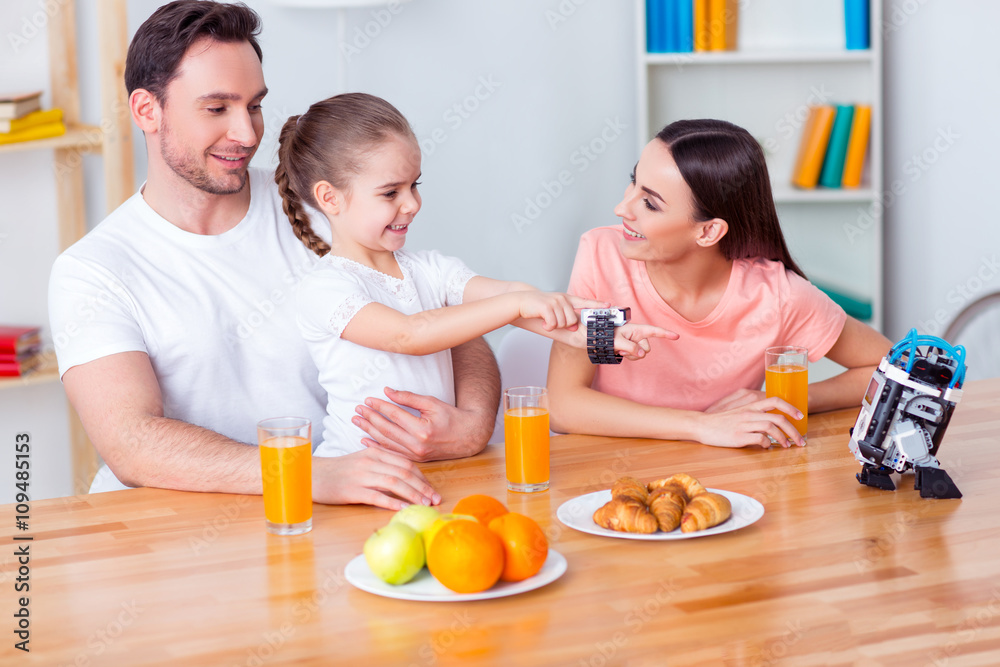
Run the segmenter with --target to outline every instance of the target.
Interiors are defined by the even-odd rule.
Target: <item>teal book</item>
[[[832,300],[843,308],[847,315],[862,321],[870,321],[873,315],[873,308],[872,304],[869,300],[848,294],[841,290],[835,289],[823,284],[813,282],[813,284],[829,296]]]
[[[829,140],[826,154],[820,174],[819,185],[824,187],[835,188],[840,188],[853,120],[854,110],[854,105],[837,105],[836,113]]]

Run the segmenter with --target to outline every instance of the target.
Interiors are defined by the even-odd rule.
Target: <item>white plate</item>
[[[752,524],[761,518],[764,513],[763,505],[755,499],[739,493],[717,489],[707,490],[724,496],[731,501],[732,509],[731,517],[719,525],[700,531],[684,533],[678,528],[668,533],[658,532],[650,534],[628,533],[602,528],[594,522],[592,516],[596,510],[611,500],[611,493],[609,489],[576,497],[562,504],[557,511],[557,518],[568,527],[590,534],[619,538],[642,540],[674,540],[701,537],[734,531]]]
[[[350,561],[345,569],[345,576],[348,582],[360,589],[378,595],[397,599],[441,602],[482,600],[510,596],[536,589],[546,585],[558,579],[567,570],[567,561],[560,553],[550,548],[545,562],[542,568],[536,575],[519,582],[499,582],[489,589],[478,593],[462,594],[451,591],[433,577],[425,567],[409,582],[402,585],[387,584],[372,573],[365,560],[363,555],[359,555]]]

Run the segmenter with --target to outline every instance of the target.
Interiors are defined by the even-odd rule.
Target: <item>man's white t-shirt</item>
[[[400,251],[394,253],[403,276],[401,280],[344,258],[327,255],[303,279],[296,290],[297,320],[319,373],[319,380],[327,394],[327,414],[323,421],[323,440],[314,453],[318,456],[337,456],[364,449],[360,440],[368,435],[351,422],[357,406],[370,396],[384,397],[384,387],[433,396],[446,403],[456,404],[451,350],[419,356],[387,352],[358,345],[340,337],[350,320],[367,304],[377,302],[409,315],[423,311],[461,303],[466,282],[475,275],[460,259],[445,256],[436,251]]]
[[[49,288],[50,323],[61,375],[71,368],[116,353],[139,351],[148,355],[162,392],[164,416],[210,429],[240,442],[256,444],[256,422],[275,416],[307,416],[317,427],[324,413],[325,394],[318,383],[317,370],[295,325],[293,287],[318,258],[293,235],[270,171],[250,168],[251,201],[245,219],[221,235],[200,235],[183,231],[154,212],[137,192],[88,234],[58,257],[52,269]],[[93,483],[91,492],[126,488],[104,466]]]

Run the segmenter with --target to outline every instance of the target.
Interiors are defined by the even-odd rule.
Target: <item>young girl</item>
[[[568,291],[632,307],[633,318],[679,332],[679,341],[660,347],[644,364],[592,367],[584,353],[554,342],[548,374],[551,428],[566,432],[688,440],[728,447],[806,444],[785,415],[768,413],[776,408],[797,419],[799,411],[779,398],[764,398],[764,350],[773,345],[795,345],[808,348],[811,362],[825,356],[847,368],[841,375],[809,385],[809,410],[815,412],[858,405],[875,367],[891,345],[880,333],[852,318],[810,282],[789,255],[778,221],[763,152],[751,135],[740,127],[718,120],[682,120],[666,126],[643,150],[623,199],[614,210],[623,225],[593,229],[582,236]]]
[[[460,260],[432,251],[403,251],[407,231],[422,203],[418,190],[421,158],[416,138],[404,117],[385,100],[365,94],[344,94],[313,104],[305,114],[287,120],[279,137],[279,163],[275,176],[286,212],[299,238],[322,258],[300,284],[296,295],[298,324],[319,369],[319,381],[328,394],[328,414],[324,420],[323,442],[314,454],[328,457],[360,450],[366,433],[352,423],[358,401],[387,385],[455,403],[450,349],[510,322],[583,349],[586,333],[577,329],[575,308],[608,307],[604,302],[538,291],[527,285],[475,276]],[[633,325],[620,328],[614,347],[632,359],[642,358],[649,347],[646,337],[673,335],[656,327]],[[322,212],[330,223],[331,241],[328,245],[313,230],[302,204],[307,203]]]

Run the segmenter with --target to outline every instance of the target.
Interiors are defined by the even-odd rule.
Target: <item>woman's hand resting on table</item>
[[[792,445],[805,446],[805,441],[792,424],[787,415],[799,419],[802,415],[794,406],[777,397],[766,398],[765,392],[741,389],[712,404],[699,416],[698,425],[699,434],[697,439],[704,444],[727,447],[759,446],[766,449],[775,443],[787,448]],[[784,414],[779,414],[767,412],[776,409]]]

